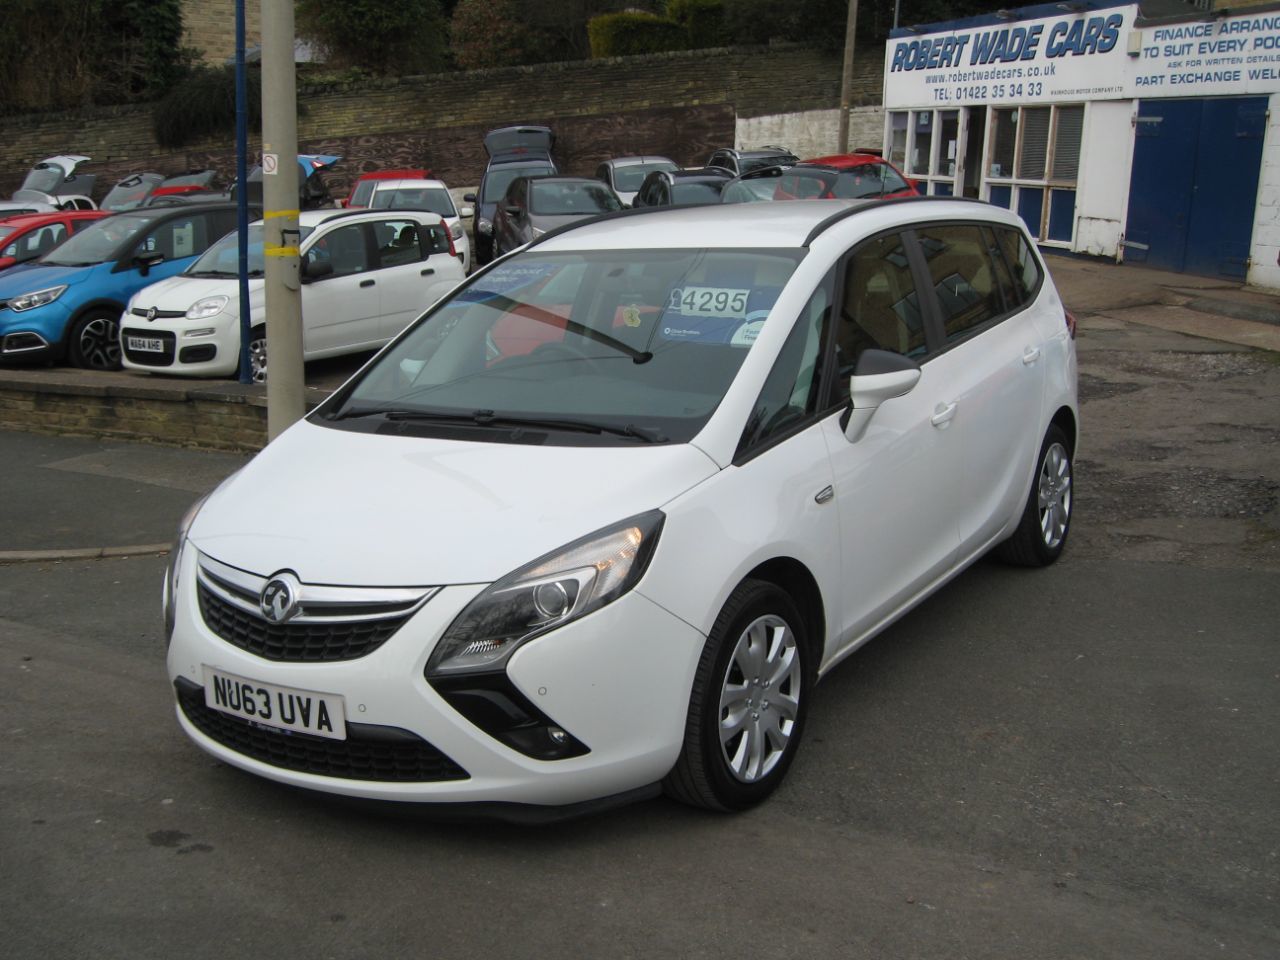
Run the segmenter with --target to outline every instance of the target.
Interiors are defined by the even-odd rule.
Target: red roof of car
[[[885,158],[877,153],[859,151],[852,153],[832,155],[805,160],[803,163],[828,166],[839,169],[850,169],[872,163],[885,162]]]
[[[74,210],[72,211],[59,211],[15,214],[7,217],[0,215],[0,222],[8,226],[31,228],[69,220],[93,220],[112,215],[112,211],[92,210]]]

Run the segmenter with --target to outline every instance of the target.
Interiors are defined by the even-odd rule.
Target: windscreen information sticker
[[[660,336],[663,340],[749,346],[755,340],[771,305],[758,303],[750,304],[754,309],[748,312],[752,289],[696,286],[673,288],[661,320]]]
[[[503,265],[492,270],[479,281],[461,293],[457,299],[463,302],[483,302],[497,297],[508,296],[522,289],[545,280],[561,268],[561,264],[551,263],[541,263],[523,264],[517,262]]]

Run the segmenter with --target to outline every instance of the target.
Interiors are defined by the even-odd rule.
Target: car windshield
[[[0,225],[0,241],[2,241],[16,231],[16,227]]]
[[[423,187],[425,188],[401,188],[377,190],[373,195],[371,206],[375,208],[428,210],[443,217],[456,217],[457,213],[449,192],[443,188]]]
[[[712,182],[675,182],[672,187],[672,195],[673,203],[677,205],[718,202],[723,184],[728,181],[714,181]]]
[[[239,252],[238,247],[238,231],[233,231],[220,239],[195,261],[185,272],[187,276],[210,277],[238,277]],[[263,225],[253,224],[248,227],[248,271],[250,276],[262,276],[265,269],[263,239]],[[299,227],[299,243],[311,234],[315,228]]]
[[[543,216],[578,215],[590,215],[620,210],[623,206],[611,189],[602,183],[544,182],[534,181],[531,186],[530,209],[532,213]]]
[[[35,191],[47,194],[55,194],[62,183],[66,175],[62,168],[55,165],[41,163],[28,172],[20,189]]]
[[[730,183],[723,189],[720,200],[724,203],[759,202],[774,199],[777,186],[776,180],[771,179],[759,179],[741,180]]]
[[[468,437],[499,442],[593,443],[684,442],[694,437],[717,407],[805,251],[794,249],[638,249],[553,253],[534,250],[512,257],[479,276],[430,313],[352,383],[323,414],[332,422],[373,431],[388,420],[399,421],[398,430],[420,429],[443,437],[464,426]]]
[[[623,165],[613,168],[613,177],[615,189],[619,191],[630,192],[638,191],[644,179],[650,172],[659,171],[672,171],[680,169],[674,162],[666,161],[651,162]]]
[[[504,164],[499,167],[490,169],[485,175],[481,199],[481,203],[496,203],[500,201],[512,181],[518,176],[532,176],[556,173],[554,167],[545,163],[535,164]]]
[[[39,262],[46,264],[68,266],[90,266],[105,262],[114,256],[121,246],[134,240],[155,222],[154,218],[141,214],[117,214],[93,223],[74,235]]]
[[[789,154],[780,154],[761,157],[747,158],[741,158],[739,162],[740,173],[746,173],[766,167],[797,163],[798,158]]]
[[[207,187],[211,184],[216,174],[213,169],[189,174],[171,177],[163,181],[163,186],[167,187],[184,186],[194,186]]]
[[[117,212],[137,208],[163,179],[157,174],[143,174],[129,177],[114,186],[108,193],[100,205],[100,209],[109,210]]]
[[[835,185],[834,196],[841,198],[863,198],[876,197],[908,189],[908,185],[892,166],[886,163],[869,163],[841,173]]]

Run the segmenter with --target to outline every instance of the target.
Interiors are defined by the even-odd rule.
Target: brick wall
[[[182,9],[184,32],[184,45],[200,50],[205,61],[211,63],[220,63],[235,55],[235,0],[185,0]],[[245,0],[246,47],[260,44],[260,4],[251,0]]]
[[[299,142],[302,152],[339,153],[347,159],[327,178],[335,195],[360,171],[395,165],[427,166],[456,185],[477,183],[485,161],[479,134],[501,123],[544,122],[558,131],[558,158],[570,173],[590,173],[602,158],[636,152],[660,152],[686,165],[703,161],[713,146],[735,142],[735,120],[834,108],[839,101],[840,56],[791,45],[770,47],[688,51],[648,56],[474,71],[320,87],[300,86]],[[100,196],[122,175],[149,168],[168,174],[211,164],[228,178],[235,167],[232,137],[174,152],[161,151],[152,137],[149,106],[138,105],[88,111],[11,117],[0,120],[0,197],[17,188],[31,163],[51,154],[78,151],[94,158]],[[880,103],[883,48],[869,47],[857,53],[854,106]]]

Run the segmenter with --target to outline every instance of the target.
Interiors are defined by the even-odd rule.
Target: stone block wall
[[[218,64],[235,55],[235,0],[186,0],[183,4],[184,45],[201,51],[204,62]],[[245,0],[246,47],[259,45],[261,36],[260,19],[260,3],[253,0]]]
[[[339,153],[346,161],[326,177],[337,196],[360,171],[392,166],[427,166],[456,185],[477,183],[485,161],[479,135],[493,126],[511,123],[546,123],[558,132],[557,158],[569,173],[589,174],[603,158],[637,152],[665,153],[684,165],[702,162],[715,146],[736,143],[735,120],[834,109],[839,102],[840,56],[790,44],[765,47],[719,49],[454,73],[325,86],[300,86],[299,142],[301,152]],[[229,179],[234,168],[233,136],[178,151],[162,151],[152,138],[150,108],[144,104],[57,114],[17,116],[0,119],[0,197],[16,189],[32,162],[55,153],[78,152],[94,157],[100,195],[124,174],[147,169],[175,173],[211,165]],[[858,106],[880,103],[883,49],[871,46],[858,52],[853,103]]]

